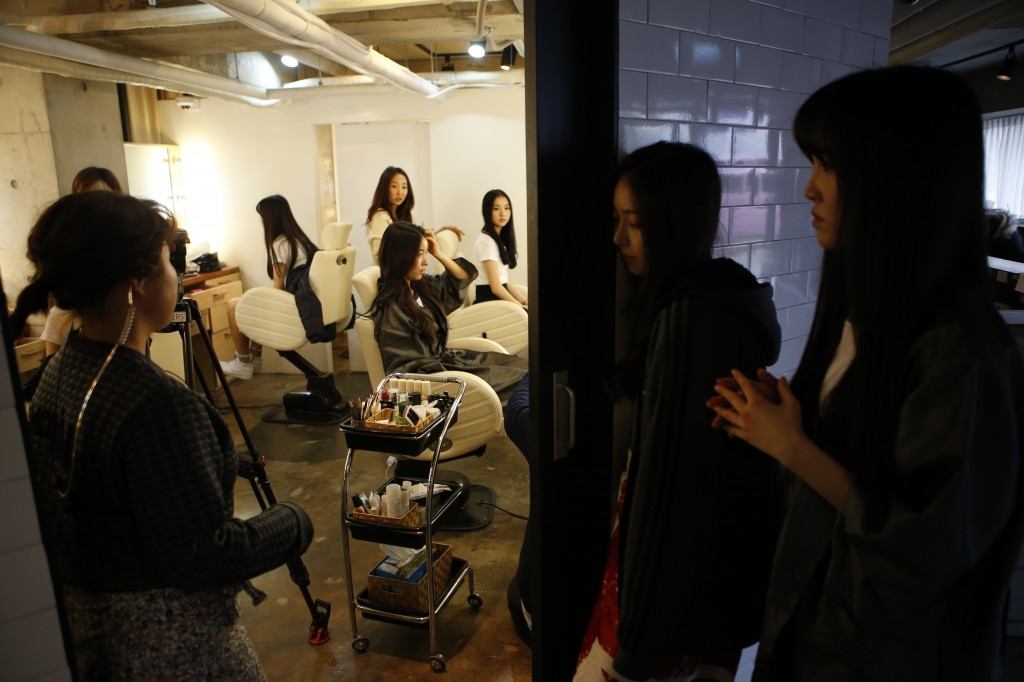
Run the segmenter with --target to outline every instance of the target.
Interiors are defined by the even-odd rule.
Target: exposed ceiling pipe
[[[269,99],[266,89],[229,79],[170,65],[124,56],[51,36],[42,35],[7,26],[0,26],[0,45],[28,52],[90,65],[119,72],[121,76],[129,74],[128,78],[110,78],[116,82],[124,82],[152,87],[162,87],[175,91],[216,96],[262,106],[277,104],[279,100]],[[139,81],[132,80],[131,75],[142,76]]]
[[[484,28],[485,13],[487,0],[478,0],[477,9],[477,13],[476,34],[478,38],[485,38],[485,26]]]
[[[976,31],[987,27],[1006,17],[1020,13],[1020,0],[973,0],[966,2],[941,4],[936,2],[895,25],[891,31],[889,59],[890,64],[906,63],[947,45]]]
[[[51,16],[10,13],[0,13],[0,23],[50,35],[62,35],[106,31],[123,31],[137,29],[195,25],[227,21],[225,13],[212,6],[201,4],[180,7],[100,12]],[[401,0],[400,4],[392,0],[305,0],[303,4],[306,10],[314,14],[324,14],[350,12],[361,12],[411,6],[430,5],[437,4],[437,0]],[[473,0],[457,0],[467,2]]]
[[[360,73],[378,76],[405,90],[428,97],[435,97],[441,92],[434,84],[343,33],[333,28],[314,15],[286,0],[203,0],[208,4],[220,9],[246,25],[290,44],[308,49],[347,66]]]

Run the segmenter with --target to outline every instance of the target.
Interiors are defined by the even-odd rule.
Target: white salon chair
[[[488,383],[476,375],[459,371],[446,371],[430,374],[440,382],[432,385],[432,389],[451,390],[439,381],[446,377],[458,377],[465,381],[466,389],[458,414],[457,422],[448,429],[439,460],[444,461],[483,454],[489,441],[503,435],[503,412],[499,396]],[[447,469],[440,478],[459,477],[469,493],[466,502],[453,519],[447,521],[441,526],[450,530],[468,530],[483,527],[490,522],[494,492],[485,486],[470,484],[465,476]],[[376,387],[386,375],[378,343],[374,335],[374,321],[361,315],[356,318],[354,325],[358,335],[372,386]],[[378,266],[371,266],[353,276],[352,285],[362,302],[363,308],[368,311],[377,295],[377,285],[380,271]],[[448,347],[482,351],[507,352],[500,344],[486,338],[456,339],[449,333]],[[432,457],[432,452],[428,450],[416,457],[402,457],[398,460],[396,476],[400,477],[403,471],[414,477],[422,472]]]
[[[276,351],[304,374],[307,380],[306,390],[288,393],[284,397],[284,418],[272,411],[263,417],[268,420],[312,424],[330,424],[340,422],[345,410],[332,373],[319,370],[296,351],[308,342],[294,297],[291,293],[271,287],[254,287],[243,294],[236,309],[236,319],[239,329],[251,340]],[[351,326],[353,315],[352,281],[355,264],[355,249],[347,244],[352,223],[330,223],[323,230],[323,249],[314,254],[308,271],[311,288],[321,303],[324,325],[336,324],[339,332]]]

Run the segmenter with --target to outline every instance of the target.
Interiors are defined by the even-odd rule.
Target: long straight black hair
[[[638,389],[642,374],[636,365],[642,360],[643,340],[649,332],[657,313],[695,264],[709,260],[718,229],[721,203],[721,182],[715,162],[704,150],[688,144],[660,142],[636,150],[621,160],[615,171],[612,189],[620,181],[626,182],[632,193],[643,238],[646,272],[642,277],[633,277],[633,287],[625,310],[631,330],[626,359],[617,366],[608,383],[612,395],[631,395]]]
[[[805,155],[834,170],[838,185],[839,207],[837,246],[825,254],[815,316],[803,356],[793,382],[808,429],[817,418],[820,388],[848,318],[853,324],[857,356],[829,400],[820,434],[829,441],[825,449],[845,463],[866,485],[885,486],[891,472],[893,443],[898,423],[901,398],[900,371],[915,340],[932,324],[937,313],[965,286],[987,286],[983,205],[983,149],[980,111],[974,94],[956,75],[938,69],[902,66],[855,73],[825,86],[808,98],[796,115],[793,135]]]
[[[366,225],[368,226],[376,212],[380,210],[386,211],[393,221],[400,221],[412,223],[412,210],[415,204],[414,192],[407,173],[401,167],[387,166],[380,176],[367,214]],[[397,175],[401,175],[405,178],[407,185],[407,195],[403,202],[392,211],[389,192],[391,180]]]
[[[289,203],[282,195],[271,195],[260,200],[256,206],[256,210],[263,220],[265,246],[267,253],[266,267],[268,276],[273,278],[273,242],[282,235],[288,242],[290,246],[290,261],[286,264],[286,273],[294,269],[300,247],[305,254],[307,263],[311,262],[313,255],[318,249],[298,224],[292,213]]]
[[[447,338],[447,324],[441,301],[430,286],[421,279],[407,283],[406,276],[415,264],[425,234],[421,227],[401,221],[389,225],[382,238],[380,248],[380,279],[378,283],[378,294],[367,314],[375,321],[375,337],[379,338],[381,317],[390,306],[397,305],[411,320],[415,333],[432,346]],[[425,306],[416,304],[415,296],[419,296]]]
[[[499,189],[492,189],[485,194],[482,201],[482,212],[484,223],[482,232],[492,238],[497,245],[502,263],[506,265],[511,269],[515,269],[517,262],[517,250],[514,223],[514,215],[510,199],[504,191]],[[504,226],[499,235],[492,221],[492,210],[495,200],[499,197],[503,197],[509,202],[510,216],[508,223]]]

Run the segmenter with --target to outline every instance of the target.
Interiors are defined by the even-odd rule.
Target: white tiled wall
[[[48,566],[40,536],[27,466],[18,408],[12,384],[12,373],[4,353],[0,364],[0,432],[3,436],[4,446],[0,455],[0,678],[6,682],[71,680],[71,676],[66,663],[62,638]]]
[[[893,0],[620,0],[619,71],[619,133],[621,149],[626,152],[659,140],[686,142],[704,147],[720,164],[723,186],[723,209],[717,253],[746,265],[759,279],[772,282],[783,339],[782,354],[772,370],[787,374],[796,368],[810,327],[820,274],[821,253],[811,229],[808,204],[802,194],[810,167],[793,140],[790,130],[793,116],[807,95],[822,85],[855,70],[886,64]]]

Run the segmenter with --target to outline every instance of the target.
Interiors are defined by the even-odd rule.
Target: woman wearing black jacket
[[[720,212],[720,181],[714,161],[703,150],[684,144],[658,143],[630,154],[619,166],[614,196],[614,240],[634,286],[627,320],[633,332],[626,357],[614,370],[612,386],[615,396],[632,401],[634,412],[632,447],[620,489],[620,514],[613,532],[604,581],[583,643],[575,679],[579,681],[615,679],[646,680],[690,679],[691,675],[733,675],[742,649],[757,640],[775,536],[779,468],[745,444],[711,428],[706,409],[706,384],[735,364],[751,369],[773,363],[781,346],[770,284],[760,284],[741,264],[711,257]]]

